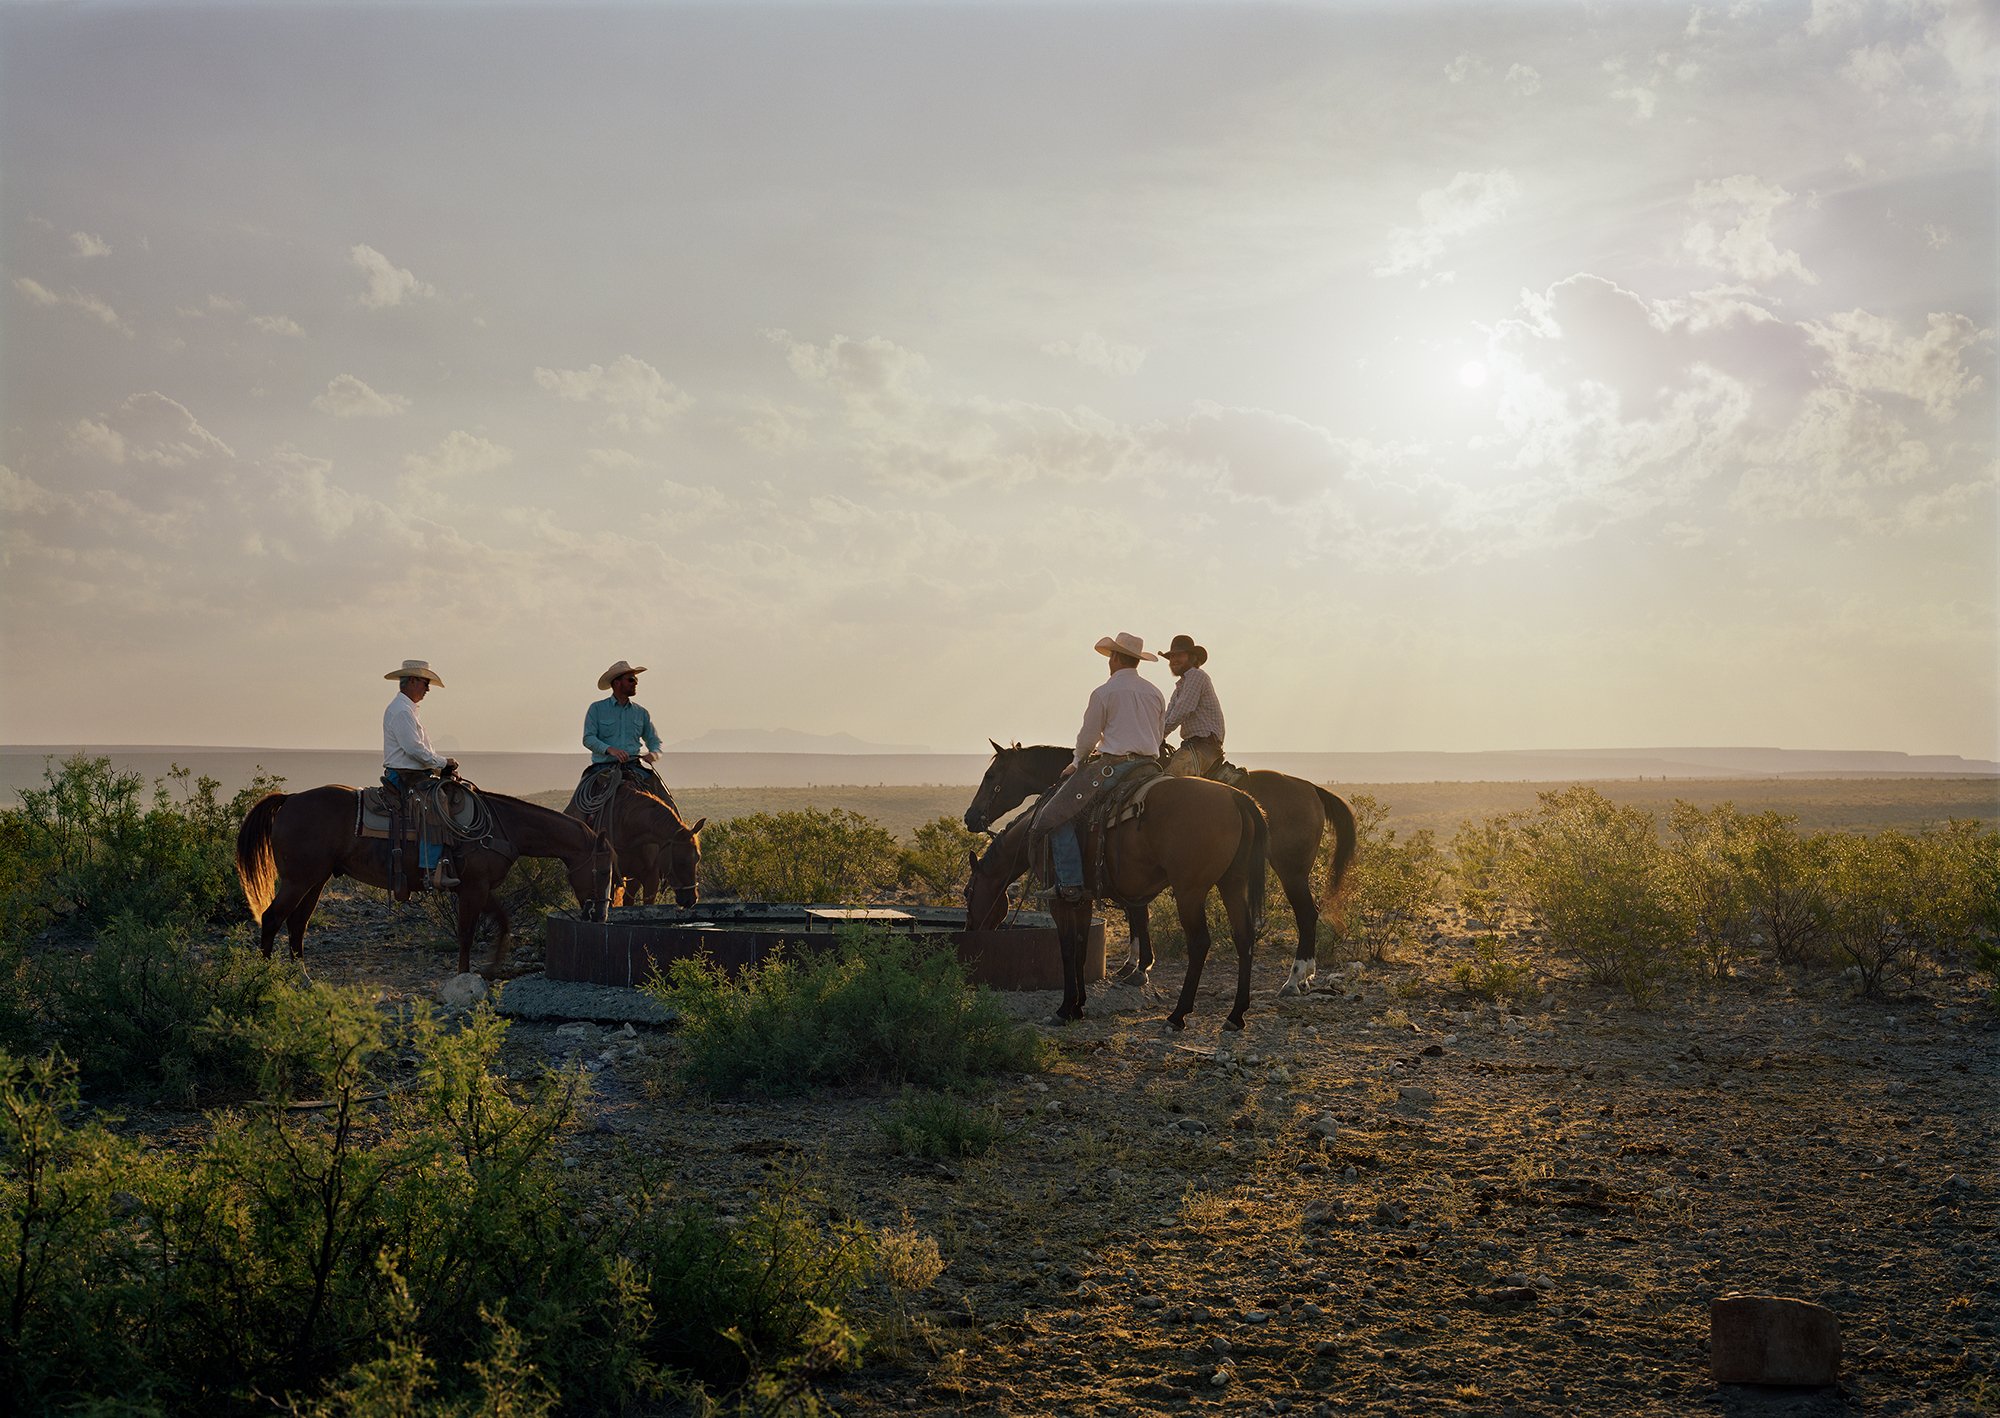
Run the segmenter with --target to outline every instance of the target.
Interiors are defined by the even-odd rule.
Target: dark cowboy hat
[[[1176,635],[1164,653],[1170,655],[1183,652],[1191,655],[1194,665],[1199,666],[1204,665],[1209,655],[1205,648],[1196,644],[1190,635]]]

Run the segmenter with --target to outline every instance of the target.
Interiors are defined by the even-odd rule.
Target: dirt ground
[[[1963,972],[1928,973],[1887,1000],[1863,1001],[1833,972],[1778,973],[1765,965],[1643,1011],[1584,981],[1517,932],[1506,947],[1545,977],[1541,989],[1515,1008],[1481,1001],[1450,982],[1478,926],[1450,913],[1411,958],[1331,967],[1306,998],[1277,999],[1285,947],[1265,942],[1246,1033],[1220,1036],[1234,957],[1214,959],[1186,1034],[1161,1033],[1167,1003],[1132,988],[1095,987],[1084,1023],[1045,1031],[1061,1055],[1053,1071],[992,1088],[1010,1134],[986,1156],[946,1166],[891,1154],[878,1124],[897,1100],[881,1093],[722,1103],[659,1084],[677,1045],[672,1031],[517,1022],[507,1045],[516,1069],[581,1056],[595,1076],[593,1118],[568,1144],[583,1179],[637,1156],[735,1210],[775,1171],[798,1171],[875,1224],[908,1223],[936,1238],[947,1265],[912,1326],[828,1396],[842,1414],[1366,1413],[1371,1414],[2000,1413],[2000,1019]],[[1846,1352],[1840,1386],[1815,1393],[1716,1386],[1707,1373],[1707,1301],[1734,1290],[1801,1296],[1836,1311]],[[453,966],[411,910],[392,916],[375,893],[330,895],[307,946],[315,976],[411,996],[428,995]],[[1025,1019],[1047,1017],[1054,995],[1003,996]],[[1183,965],[1171,958],[1154,971],[1155,995],[1177,990]]]

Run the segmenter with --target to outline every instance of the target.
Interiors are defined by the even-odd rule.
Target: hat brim
[[[1159,656],[1152,652],[1141,650],[1136,653],[1125,649],[1112,638],[1107,636],[1100,639],[1095,646],[1096,650],[1108,658],[1114,655],[1121,655],[1143,661],[1158,662]]]
[[[442,678],[434,671],[427,668],[422,669],[400,668],[384,675],[385,680],[399,682],[408,678],[420,678],[437,687],[445,687]]]
[[[627,674],[637,675],[645,672],[647,667],[621,666],[600,676],[597,687],[601,690],[609,690],[614,678]]]

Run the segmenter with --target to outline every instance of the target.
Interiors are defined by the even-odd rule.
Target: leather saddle
[[[1238,787],[1249,772],[1227,761],[1221,761],[1211,770],[1203,776],[1231,787]]]
[[[1123,760],[1087,764],[1047,792],[1034,810],[1030,832],[1035,845],[1030,855],[1038,880],[1053,881],[1053,873],[1048,864],[1048,834],[1065,823],[1076,822],[1087,863],[1096,863],[1094,897],[1111,900],[1105,839],[1114,827],[1143,815],[1151,792],[1171,777],[1153,760]]]
[[[482,820],[491,821],[474,788],[456,780],[427,780],[414,785],[406,794],[407,809],[403,816],[403,840],[462,840],[476,835]],[[387,788],[371,785],[359,791],[355,831],[358,837],[387,840],[392,836],[392,815]]]

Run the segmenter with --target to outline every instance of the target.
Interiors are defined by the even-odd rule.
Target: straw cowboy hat
[[[1100,637],[1094,649],[1108,657],[1114,654],[1119,654],[1142,661],[1158,661],[1158,655],[1144,650],[1142,638],[1121,631],[1115,636]]]
[[[1174,636],[1169,647],[1164,653],[1170,656],[1176,653],[1187,653],[1191,656],[1193,664],[1198,667],[1205,664],[1209,654],[1204,647],[1195,644],[1191,636],[1183,634]]]
[[[385,674],[384,679],[400,682],[402,679],[414,677],[424,679],[436,687],[444,688],[444,682],[425,660],[406,659],[400,668]]]
[[[646,667],[636,667],[621,659],[608,668],[599,678],[596,686],[601,690],[609,690],[613,681],[623,675],[629,674],[636,675],[645,672]]]

